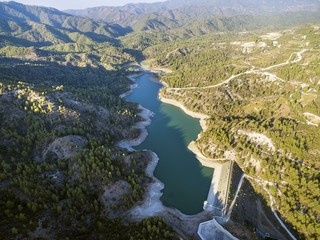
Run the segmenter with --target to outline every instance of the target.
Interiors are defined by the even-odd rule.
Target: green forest
[[[309,12],[300,4],[289,7],[271,14],[273,6],[264,5],[265,9],[250,4],[244,9],[227,1],[232,6],[208,9],[205,5],[181,7],[180,1],[169,1],[162,4],[142,4],[113,8],[97,8],[90,11],[72,10],[63,12],[52,8],[28,6],[14,2],[0,2],[0,227],[0,239],[181,239],[186,234],[176,227],[181,219],[172,214],[171,226],[163,217],[153,217],[136,220],[128,216],[129,210],[142,203],[153,180],[145,171],[152,158],[150,151],[128,151],[117,146],[118,141],[137,138],[141,133],[133,126],[141,120],[138,105],[126,101],[120,96],[129,91],[133,82],[127,76],[138,72],[137,66],[145,65],[170,69],[170,73],[157,75],[165,86],[160,93],[161,98],[177,100],[189,110],[211,116],[205,120],[206,129],[199,136],[195,144],[205,156],[213,160],[231,160],[239,166],[238,175],[245,173],[248,186],[253,185],[252,196],[262,196],[266,208],[271,205],[269,193],[274,201],[273,208],[298,239],[320,239],[320,130],[319,65],[320,37],[319,13],[313,9]],[[252,233],[256,230],[250,222],[238,223],[232,214],[233,223],[247,229]],[[262,11],[265,15],[250,14]],[[196,238],[194,232],[190,239]]]
[[[152,180],[144,172],[150,158],[148,152],[129,152],[114,146],[118,141],[137,137],[139,133],[130,127],[140,120],[138,106],[121,99],[119,95],[129,90],[129,85],[133,83],[126,76],[132,72],[122,66],[135,61],[134,56],[126,52],[124,48],[110,43],[60,43],[39,48],[8,45],[0,48],[0,120],[1,124],[0,157],[0,192],[1,198],[0,207],[1,215],[0,239],[7,239],[51,236],[56,239],[86,239],[90,238],[99,239],[139,239],[177,239],[175,232],[160,218],[151,218],[138,223],[123,220],[122,215],[137,203],[143,200],[148,183]],[[127,187],[116,201],[104,200],[104,193],[118,183]]]
[[[280,31],[270,37],[261,32],[238,34],[214,34],[205,38],[156,45],[146,48],[144,52],[152,66],[161,66],[171,69],[172,73],[161,76],[161,80],[168,86],[161,91],[161,97],[177,100],[192,111],[206,114],[211,117],[206,121],[207,129],[197,141],[197,145],[206,156],[213,159],[223,159],[230,150],[235,154],[234,159],[247,175],[273,184],[267,186],[276,202],[276,209],[291,228],[304,239],[318,239],[320,235],[319,218],[320,214],[319,201],[320,197],[319,186],[320,176],[319,153],[318,149],[320,144],[319,131],[319,63],[319,27],[310,25],[292,29],[288,31]],[[269,198],[257,185],[255,189],[265,195],[267,202]]]

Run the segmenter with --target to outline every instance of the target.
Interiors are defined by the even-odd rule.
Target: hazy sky
[[[128,3],[138,3],[143,2],[147,3],[154,2],[162,2],[166,0],[14,0],[14,1],[29,5],[37,5],[42,6],[53,7],[61,10],[72,9],[81,9],[90,7],[101,6],[119,6],[124,5]],[[5,0],[8,1],[10,0]]]

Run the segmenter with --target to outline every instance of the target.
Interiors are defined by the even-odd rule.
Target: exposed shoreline
[[[212,177],[210,189],[208,191],[208,196],[207,200],[204,205],[204,209],[210,211],[217,208],[221,208],[221,212],[218,213],[223,215],[223,210],[225,210],[227,201],[227,191],[230,178],[232,161],[225,159],[213,159],[206,157],[196,144],[196,140],[188,144],[188,149],[191,150],[202,165],[202,166],[215,169]],[[165,98],[160,95],[159,99],[163,102],[176,106],[183,110],[184,112],[192,117],[200,119],[200,124],[203,132],[207,131],[206,119],[210,118],[208,115],[194,112],[186,108],[182,103],[175,100]],[[199,133],[198,138],[200,137],[201,133]],[[219,195],[221,199],[217,199]],[[222,202],[222,205],[217,203]]]
[[[145,140],[148,135],[148,133],[146,127],[150,125],[151,123],[151,118],[153,117],[154,113],[151,111],[145,108],[143,108],[140,104],[139,107],[140,111],[138,114],[143,120],[144,121],[138,122],[132,127],[140,130],[140,134],[137,138],[128,140],[124,140],[120,141],[115,145],[117,146],[126,149],[129,151],[134,151],[133,147],[135,147],[139,145]]]
[[[145,171],[146,175],[153,179],[152,183],[149,184],[143,201],[137,204],[126,213],[127,217],[133,221],[140,221],[147,217],[160,216],[164,218],[175,230],[178,234],[184,238],[188,238],[196,234],[199,224],[202,222],[210,220],[212,217],[209,212],[203,211],[195,215],[190,216],[182,213],[176,209],[164,206],[160,199],[162,195],[162,189],[164,188],[164,184],[154,176],[154,171],[157,165],[159,159],[155,152],[147,151],[151,154],[150,161]],[[134,147],[139,145],[144,141],[148,134],[146,127],[151,124],[151,119],[154,113],[150,110],[146,109],[139,105],[140,110],[139,116],[144,120],[137,123],[132,128],[140,129],[141,133],[137,138],[128,140],[123,140],[117,143],[116,145],[129,151],[135,151]],[[138,84],[131,84],[130,91],[129,91],[121,95],[121,97],[125,97],[131,93]],[[134,83],[136,78],[142,74],[133,74],[128,76]],[[151,71],[143,71],[147,73]]]
[[[159,159],[157,155],[153,152],[149,151],[152,155],[151,160],[146,169],[146,174],[154,180],[148,187],[145,198],[141,204],[137,204],[131,209],[127,213],[130,219],[137,221],[141,220],[147,217],[156,216],[162,216],[178,233],[184,237],[190,237],[197,233],[198,227],[202,222],[210,220],[214,217],[211,211],[203,211],[195,215],[190,216],[182,213],[179,210],[164,206],[159,198],[163,195],[161,191],[164,187],[164,184],[153,175],[155,169]],[[135,124],[134,127],[141,130],[140,136],[135,139],[121,141],[116,145],[131,151],[135,151],[133,147],[140,145],[146,138],[148,134],[146,127],[151,124],[151,119],[154,113],[150,110],[146,109],[139,105],[141,111],[139,114],[144,120]],[[220,163],[206,157],[202,153],[193,140],[189,145],[188,148],[192,151],[203,166],[215,169],[212,179],[212,182],[216,187],[219,183],[217,177],[223,174],[222,167],[218,167]],[[194,118],[198,118],[202,129],[202,132],[207,130],[206,121],[204,121],[210,117],[207,115],[194,112],[188,109],[181,103],[175,100],[164,98],[159,95],[159,100],[164,103],[170,104],[180,108],[188,115]],[[150,72],[155,74],[160,72],[158,71],[141,65],[142,74]],[[130,94],[137,87],[137,83],[131,85],[129,91],[121,95],[122,98]],[[136,82],[134,78],[142,75],[141,74],[134,74],[127,76],[134,82]],[[210,186],[208,197],[212,195]],[[166,87],[166,85],[157,79],[157,81]],[[201,131],[198,136],[199,138]]]
[[[158,212],[164,211],[165,207],[160,200],[160,198],[162,195],[161,191],[164,187],[164,184],[158,179],[154,175],[154,171],[158,163],[159,159],[155,152],[149,151],[151,155],[150,161],[147,166],[145,170],[146,175],[152,178],[153,182],[149,185],[144,199],[142,204],[137,204],[131,209],[127,213],[129,217],[133,220],[138,221],[143,219],[147,217],[155,216]],[[151,119],[154,115],[153,112],[139,105],[140,112],[138,114],[143,120],[134,124],[133,128],[141,130],[138,137],[134,139],[126,140],[119,141],[116,145],[121,148],[126,149],[129,151],[136,151],[134,148],[142,143],[146,138],[148,134],[146,127],[151,124]],[[122,98],[127,96],[131,94],[134,89],[139,86],[135,82],[135,77],[139,76],[144,73],[139,73],[135,74],[132,74],[127,77],[134,82],[130,87],[129,91],[120,95]]]
[[[209,118],[211,117],[205,114],[194,112],[186,108],[182,103],[177,101],[177,100],[165,98],[166,97],[161,96],[161,94],[159,94],[159,98],[161,102],[173,105],[181,109],[188,115],[194,118],[197,118],[203,121],[205,119]],[[205,125],[205,124],[202,123],[201,126],[203,131],[205,131],[207,129]]]
[[[124,93],[119,96],[121,98],[123,98],[131,94],[135,88],[139,87],[138,86],[134,79],[134,78],[139,76],[143,73],[133,73],[135,74],[131,74],[126,77],[128,78],[134,83],[129,86],[129,90],[128,91]]]
[[[158,67],[152,67],[146,64],[146,61],[142,62],[141,61],[140,67],[141,65],[141,68],[149,71],[155,73],[165,73],[165,74],[173,72],[172,71],[172,70],[168,68]]]
[[[219,218],[224,215],[227,206],[228,188],[229,188],[232,164],[232,160],[217,160],[206,157],[198,147],[195,140],[188,145],[188,149],[191,150],[202,165],[203,166],[214,169],[210,187],[208,193],[207,201],[204,202],[204,210],[202,213],[211,213],[211,219],[197,223],[199,227],[197,231],[200,237],[202,232],[208,231],[206,228],[210,229],[215,233],[210,236],[220,235],[218,234],[223,234],[226,239],[237,239],[229,232],[220,225],[215,219],[216,217]],[[160,101],[169,104],[176,106],[183,110],[186,114],[199,119],[201,127],[203,132],[207,131],[206,119],[211,118],[208,115],[200,113],[194,112],[188,109],[180,102],[176,100],[172,99],[165,98],[159,94]],[[197,139],[199,139],[201,132],[200,132]],[[219,195],[222,199],[218,198]],[[220,200],[222,203],[221,205]]]
[[[158,157],[154,152],[149,151],[151,154],[151,160],[147,167],[145,171],[146,171],[147,176],[148,176],[153,179],[153,181],[148,187],[145,198],[144,199],[142,204],[136,204],[133,208],[129,210],[128,214],[130,218],[136,221],[142,220],[147,217],[151,217],[157,215],[161,212],[163,212],[166,208],[162,203],[160,199],[162,195],[161,191],[164,187],[164,184],[153,175],[154,171],[158,163],[159,158]]]

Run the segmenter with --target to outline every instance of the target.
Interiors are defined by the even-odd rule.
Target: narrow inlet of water
[[[148,132],[148,136],[144,142],[135,149],[147,149],[156,153],[159,157],[159,161],[154,174],[165,186],[161,200],[165,206],[176,208],[184,214],[191,215],[201,212],[203,207],[203,203],[207,198],[208,193],[210,186],[213,170],[202,166],[193,153],[187,148],[189,143],[196,139],[201,130],[199,120],[191,117],[185,113],[179,108],[168,104],[162,103],[158,98],[159,91],[163,85],[154,81],[155,75],[151,73],[146,73],[134,78],[138,86],[130,95],[125,98],[127,101],[139,103],[139,104],[155,113],[151,125],[147,127]]]

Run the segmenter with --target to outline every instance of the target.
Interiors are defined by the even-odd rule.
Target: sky
[[[121,6],[130,3],[136,3],[145,2],[143,3],[160,2],[165,0],[13,0],[15,1],[23,4],[30,5],[34,5],[50,7],[56,8],[60,10],[73,9],[82,9],[90,7],[103,6]]]

